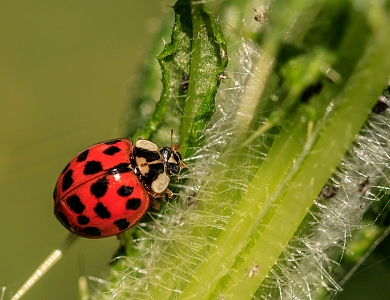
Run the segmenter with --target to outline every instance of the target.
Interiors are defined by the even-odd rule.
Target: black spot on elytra
[[[106,194],[108,187],[108,181],[106,177],[102,177],[104,178],[101,178],[92,184],[91,185],[90,190],[91,194],[95,196],[96,198],[100,198],[104,196]]]
[[[70,188],[74,181],[73,180],[72,176],[73,170],[69,169],[71,170],[66,171],[66,172],[62,179],[62,190],[63,192]]]
[[[87,227],[83,229],[84,233],[91,236],[100,236],[101,234],[101,230],[96,227]]]
[[[129,223],[126,218],[122,218],[124,219],[120,219],[114,222],[114,226],[115,225],[117,226],[119,230],[123,230],[127,229],[130,225],[130,221]]]
[[[83,172],[86,175],[92,175],[102,171],[103,169],[101,162],[97,161],[88,161],[85,165]]]
[[[129,186],[124,185],[120,187],[117,191],[118,195],[122,197],[126,197],[132,194],[133,190],[133,188]]]
[[[80,162],[85,161],[89,153],[89,150],[88,149],[79,154],[77,158],[77,162]]]
[[[103,144],[109,145],[112,145],[117,143],[121,141],[120,139],[115,139],[117,140],[108,141]]]
[[[69,208],[74,212],[78,214],[81,214],[85,209],[85,205],[81,202],[80,198],[76,195],[70,195],[66,200],[66,202]]]
[[[68,169],[70,165],[70,163],[68,163],[64,168],[61,173],[62,174],[64,174]]]
[[[141,203],[141,199],[137,198],[132,198],[134,199],[129,199],[126,204],[126,209],[129,210],[136,210],[140,207]]]
[[[60,220],[63,224],[64,225],[69,228],[71,226],[68,220],[64,214],[60,211],[56,213],[58,214],[57,215]]]
[[[90,221],[88,217],[84,215],[80,215],[79,217],[78,215],[77,221],[79,225],[87,225],[89,222]]]
[[[57,196],[57,187],[55,187],[53,193],[53,199],[56,200]]]
[[[109,219],[111,217],[111,213],[108,210],[103,204],[99,202],[95,207],[94,210],[98,217],[102,219]]]
[[[103,151],[104,154],[107,155],[112,156],[121,151],[120,148],[119,148],[115,146],[112,146]]]
[[[121,163],[113,167],[109,170],[108,171],[109,174],[115,174],[120,173],[118,174],[130,172],[131,171],[130,164],[128,163]]]

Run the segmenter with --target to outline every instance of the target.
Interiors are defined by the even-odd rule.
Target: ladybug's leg
[[[150,206],[155,209],[158,210],[160,210],[160,206],[154,197],[150,196]]]
[[[171,192],[169,189],[165,189],[167,190],[165,192],[169,199],[171,199],[173,196],[172,190]]]
[[[117,239],[120,241],[120,246],[123,246],[124,244],[124,237],[123,232],[119,232],[121,233],[116,234]]]
[[[126,256],[127,255],[126,250],[126,241],[128,240],[128,236],[126,239],[126,235],[125,237],[124,232],[119,232],[121,233],[116,234],[116,236],[120,243],[118,248],[117,250],[112,257],[112,259],[111,263],[113,263],[115,262],[117,257],[124,256]]]
[[[150,206],[155,209],[158,210],[160,209],[160,206],[156,199],[151,195],[149,195],[150,197]],[[173,197],[173,193],[168,189],[166,189],[165,194],[171,199]],[[158,200],[165,204],[167,202],[164,199],[164,197],[162,197]]]

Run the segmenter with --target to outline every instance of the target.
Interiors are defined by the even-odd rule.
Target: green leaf
[[[220,83],[218,76],[222,74],[227,65],[227,50],[223,35],[211,12],[201,4],[192,5],[190,1],[180,0],[174,5],[175,23],[172,31],[171,42],[167,44],[158,58],[161,67],[163,88],[160,99],[156,106],[154,114],[148,121],[145,128],[135,134],[136,137],[151,138],[156,142],[165,141],[161,136],[167,137],[171,129],[180,134],[181,146],[181,152],[184,157],[188,157],[198,148],[202,145],[201,136],[215,110],[215,96]],[[176,131],[180,126],[180,132]]]
[[[227,63],[227,50],[223,35],[211,12],[206,9],[203,5],[196,4],[191,6],[192,22],[194,34],[192,42],[192,56],[190,72],[190,81],[181,128],[181,138],[183,143],[182,150],[185,157],[189,157],[201,146],[203,142],[201,137],[204,129],[210,120],[215,110],[215,96],[221,80],[217,77],[222,74],[226,67]]]

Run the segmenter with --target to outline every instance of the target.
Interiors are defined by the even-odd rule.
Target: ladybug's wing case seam
[[[150,204],[150,199],[149,195],[133,172],[121,173],[111,174],[97,178],[93,183],[81,185],[74,193],[65,198],[60,200],[56,207],[56,215],[65,226],[70,230],[77,234],[85,237],[94,238],[105,237],[115,235],[137,224],[141,218],[145,215],[149,208]],[[91,192],[92,191],[95,184],[95,191]]]
[[[105,174],[109,170],[120,164],[126,163],[130,166],[130,157],[132,149],[132,141],[125,139],[116,139],[96,144],[84,150],[71,160],[58,179],[54,195],[54,199],[57,203],[62,198],[66,196],[68,192],[77,187],[88,182],[95,177]]]
[[[59,177],[54,195],[55,205],[55,213],[58,218],[68,229],[81,236],[92,238],[105,237],[117,234],[133,226],[142,218],[149,208],[150,204],[149,195],[137,177],[131,170],[130,158],[132,151],[132,141],[124,139],[118,139],[97,144],[78,154]]]
[[[167,189],[172,175],[178,175],[183,165],[180,154],[176,151],[179,147],[175,146],[159,149],[157,145],[150,141],[138,138],[134,146],[131,140],[125,139],[117,139],[96,144],[79,153],[64,169],[57,182],[53,195],[55,203],[55,214],[62,224],[77,235],[89,238],[96,238],[112,236],[124,231],[137,224],[151,206],[158,209],[158,205],[154,199],[168,193],[168,197],[172,197],[172,193]]]

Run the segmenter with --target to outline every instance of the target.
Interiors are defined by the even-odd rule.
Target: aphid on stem
[[[226,72],[222,72],[221,74],[217,76],[217,79],[222,82],[225,83],[225,81],[223,80],[228,79],[230,78],[224,73]]]
[[[259,264],[258,266],[257,264],[253,266],[250,270],[248,274],[248,276],[249,278],[254,277],[257,273],[259,269]]]

